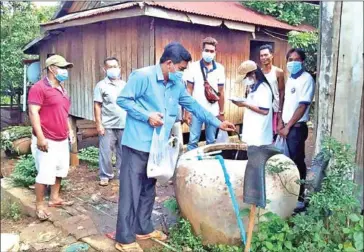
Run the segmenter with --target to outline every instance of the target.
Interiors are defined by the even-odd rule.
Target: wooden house
[[[164,47],[168,43],[172,41],[181,42],[191,53],[193,60],[199,60],[201,56],[201,40],[207,36],[215,37],[218,41],[217,61],[223,64],[226,70],[226,98],[239,93],[239,85],[235,84],[237,66],[243,61],[249,59],[259,62],[259,46],[268,43],[272,45],[275,51],[274,56],[274,64],[284,69],[286,63],[285,56],[289,46],[287,42],[287,33],[292,30],[301,31],[312,31],[313,27],[304,25],[298,26],[291,26],[270,16],[260,14],[245,7],[239,2],[140,2],[65,1],[52,21],[41,25],[43,36],[29,43],[24,49],[25,53],[39,55],[42,67],[48,55],[53,54],[63,55],[67,60],[74,63],[74,67],[70,72],[70,78],[66,85],[72,101],[71,115],[81,119],[93,120],[93,90],[97,82],[105,77],[102,70],[103,60],[107,57],[114,56],[119,59],[122,69],[122,79],[126,80],[133,69],[139,68],[158,63]],[[236,124],[242,124],[243,110],[226,101],[226,118]],[[183,131],[189,131],[186,126]]]

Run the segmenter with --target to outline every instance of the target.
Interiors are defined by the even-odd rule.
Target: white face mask
[[[252,79],[248,77],[243,80],[243,84],[246,86],[250,86],[256,83],[255,82],[253,79]]]

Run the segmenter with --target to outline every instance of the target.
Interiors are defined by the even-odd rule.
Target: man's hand
[[[152,113],[151,113],[148,120],[149,124],[153,127],[158,127],[163,125],[164,123],[162,119],[163,119],[163,114],[162,114],[158,112],[154,112]]]
[[[97,131],[99,136],[103,136],[105,134],[105,130],[103,126],[101,125],[103,124],[98,124],[96,128],[97,128]]]
[[[76,140],[73,130],[70,130],[69,133],[69,139],[71,144],[73,144],[77,141]]]
[[[191,125],[192,119],[191,113],[190,113],[186,111],[184,114],[183,121],[189,126]]]
[[[220,127],[218,127],[222,130],[227,131],[234,131],[236,130],[235,125],[228,121],[223,121],[220,125]]]
[[[39,138],[38,136],[37,141],[37,147],[40,151],[47,152],[48,152],[48,143],[46,139],[44,138]]]
[[[279,117],[277,126],[277,130],[278,132],[281,131],[284,127],[283,120]]]
[[[279,131],[279,135],[285,138],[288,136],[290,129],[290,127],[289,129],[286,125],[284,128]]]
[[[223,122],[224,120],[225,122],[225,118],[224,115],[219,114],[221,115],[217,116],[218,119]]]

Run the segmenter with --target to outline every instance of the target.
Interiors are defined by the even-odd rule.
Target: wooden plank
[[[330,136],[333,116],[333,105],[335,101],[336,77],[338,58],[340,31],[340,18],[342,6],[342,2],[321,2],[321,18],[320,25],[321,29],[320,46],[320,71],[317,80],[317,88],[319,91],[319,97],[315,97],[318,104],[316,108],[318,111],[316,126],[317,127],[316,132],[315,151],[317,155],[321,148],[321,143],[325,136]]]
[[[344,143],[350,144],[354,152],[356,151],[359,124],[361,101],[363,86],[363,13],[363,2],[343,2],[341,17],[341,24],[340,41],[337,74],[337,83],[335,93],[335,98],[332,128],[332,136],[338,140]]]
[[[137,23],[138,25],[138,19],[135,18],[131,19],[131,27],[130,25],[131,31],[131,71],[136,70],[138,67],[138,28]]]
[[[155,20],[153,17],[150,22],[149,35],[149,64],[152,65],[156,64],[158,63],[155,57],[155,22],[154,24]]]

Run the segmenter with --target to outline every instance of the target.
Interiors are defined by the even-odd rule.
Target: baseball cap
[[[237,83],[241,83],[244,78],[245,78],[247,74],[257,69],[257,65],[254,61],[248,60],[243,62],[242,62],[238,68],[237,72],[238,74],[238,76],[235,82]]]
[[[73,63],[67,62],[62,56],[58,55],[53,55],[48,58],[47,58],[45,62],[45,66],[46,68],[52,65],[53,65],[60,67],[64,67],[71,68],[73,67]]]

